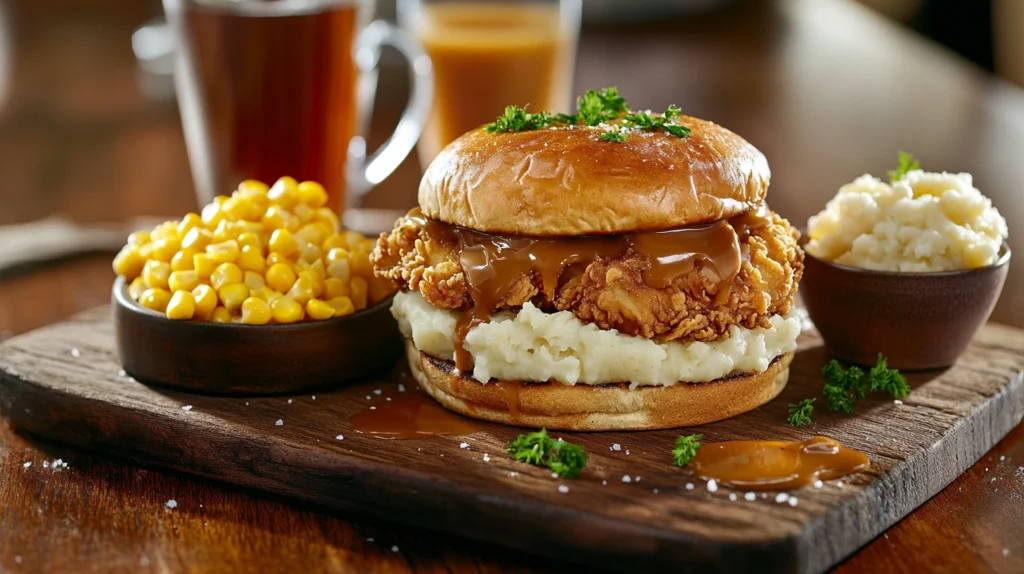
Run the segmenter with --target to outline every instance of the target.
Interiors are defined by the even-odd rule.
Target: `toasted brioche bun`
[[[452,362],[428,355],[416,349],[411,340],[406,340],[407,357],[413,376],[423,389],[446,408],[467,416],[512,425],[577,431],[648,430],[692,426],[725,419],[753,409],[775,398],[787,384],[793,353],[788,353],[774,360],[763,373],[728,377],[707,383],[679,383],[666,387],[639,387],[631,391],[627,384],[593,386],[582,384],[572,386],[555,383],[532,384],[493,382],[482,384],[474,379],[459,375]]]
[[[489,233],[541,236],[570,236],[664,230],[725,219],[752,210],[765,199],[771,174],[765,157],[759,150],[731,131],[707,121],[684,116],[676,121],[692,129],[690,137],[678,138],[662,131],[630,133],[623,144],[599,140],[602,127],[555,128],[511,133],[488,133],[482,128],[467,133],[446,147],[428,167],[421,181],[418,200],[425,217]]]

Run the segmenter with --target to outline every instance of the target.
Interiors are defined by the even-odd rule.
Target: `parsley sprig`
[[[622,124],[600,134],[599,138],[603,141],[619,143],[626,142],[629,130],[639,130],[650,131],[662,130],[676,137],[684,138],[690,136],[691,128],[675,123],[681,114],[680,108],[671,104],[661,116],[652,116],[647,112],[631,112],[624,97],[619,94],[615,86],[596,90],[588,90],[584,95],[577,98],[577,111],[572,114],[553,114],[543,111],[536,113],[528,113],[525,107],[507,106],[503,114],[485,128],[488,133],[500,133],[536,130],[553,125],[584,126],[596,126],[621,119]]]
[[[503,115],[497,117],[496,120],[485,128],[488,133],[527,131],[540,129],[551,123],[553,119],[548,113],[543,111],[536,113],[531,113],[527,112],[525,107],[521,108],[517,106],[511,105],[506,107]]]
[[[673,464],[678,467],[683,467],[695,456],[697,451],[701,446],[700,440],[703,438],[703,434],[691,434],[693,435],[679,436],[676,441],[676,448],[672,450]]]
[[[906,397],[910,391],[907,381],[898,370],[888,368],[886,359],[879,352],[876,364],[866,373],[856,365],[845,369],[833,358],[823,369],[825,382],[823,391],[830,411],[853,413],[854,401],[865,398],[869,392],[883,391],[898,400]]]
[[[792,426],[797,427],[808,426],[813,423],[813,404],[816,399],[810,398],[802,400],[798,403],[788,405],[788,416],[787,420]]]
[[[898,165],[896,170],[889,170],[887,173],[891,183],[894,184],[901,180],[910,171],[920,169],[920,165],[917,159],[909,153],[902,151],[898,151]]]
[[[510,441],[506,452],[518,461],[537,466],[546,466],[561,478],[573,478],[579,475],[586,464],[588,456],[581,446],[558,439],[551,438],[544,427],[538,431],[519,435],[516,439]]]

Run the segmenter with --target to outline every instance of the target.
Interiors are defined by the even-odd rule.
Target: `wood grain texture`
[[[945,372],[912,374],[913,393],[899,406],[888,400],[865,401],[855,417],[822,413],[813,429],[795,429],[784,424],[786,403],[821,392],[819,370],[825,358],[816,337],[805,337],[792,367],[791,383],[778,400],[744,416],[695,428],[709,441],[762,438],[799,440],[818,433],[870,454],[873,468],[838,485],[794,491],[800,502],[795,508],[766,499],[729,501],[729,489],[686,491],[687,474],[667,464],[675,432],[565,434],[593,455],[584,476],[574,481],[553,480],[548,471],[515,463],[502,454],[503,446],[519,430],[494,424],[469,437],[438,437],[385,443],[354,432],[347,420],[396,391],[395,382],[364,384],[310,397],[234,398],[204,397],[150,388],[118,375],[108,309],[103,308],[11,340],[0,346],[0,405],[14,427],[72,444],[307,501],[326,508],[443,531],[544,554],[569,555],[592,564],[654,568],[682,566],[732,571],[756,566],[765,571],[818,572],[830,567],[943,488],[1006,434],[1024,416],[1024,332],[991,324],[985,328],[960,362]],[[560,483],[571,487],[568,494],[558,493]],[[611,443],[621,443],[623,451],[610,451]]]

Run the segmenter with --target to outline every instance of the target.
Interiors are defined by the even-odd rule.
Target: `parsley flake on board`
[[[834,359],[824,366],[822,373],[825,379],[823,392],[826,398],[829,410],[852,414],[855,400],[864,399],[868,392],[882,391],[897,399],[905,398],[911,391],[905,378],[898,370],[888,368],[886,358],[879,352],[876,364],[866,373],[856,365],[845,369]]]
[[[564,441],[552,439],[544,427],[538,431],[522,434],[515,439],[509,442],[506,452],[518,461],[537,466],[546,466],[561,478],[573,478],[579,475],[586,464],[588,456],[581,446]]]
[[[788,405],[788,416],[787,420],[792,426],[797,427],[808,426],[813,423],[813,404],[816,399],[810,398],[802,400],[798,403]]]
[[[676,446],[672,451],[673,465],[679,467],[684,467],[695,456],[697,451],[701,446],[700,440],[704,438],[702,434],[691,434],[693,435],[679,436],[676,441]]]
[[[894,184],[901,180],[909,171],[920,169],[920,165],[917,159],[909,153],[902,151],[898,151],[898,166],[896,170],[890,170],[886,173],[890,179],[890,183]]]

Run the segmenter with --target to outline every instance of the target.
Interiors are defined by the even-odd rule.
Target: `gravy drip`
[[[749,490],[787,490],[811,485],[817,480],[833,480],[868,469],[871,465],[868,457],[860,452],[843,446],[835,440],[820,435],[802,442],[760,441],[733,441],[703,444],[687,466],[704,479],[712,479],[727,486]]]
[[[407,391],[390,395],[391,401],[382,400],[366,405],[366,409],[353,417],[351,424],[356,432],[386,439],[402,439],[419,438],[435,435],[467,435],[482,430],[482,426],[474,421],[446,410],[422,392],[411,389]],[[368,407],[374,406],[375,410]]]
[[[472,367],[472,357],[464,347],[465,336],[476,325],[488,321],[492,313],[523,275],[538,277],[545,296],[552,297],[558,287],[561,274],[567,267],[578,264],[586,265],[603,258],[620,256],[630,249],[647,258],[651,265],[643,272],[644,281],[653,288],[664,289],[680,277],[696,270],[717,285],[716,301],[724,301],[746,255],[740,246],[754,230],[769,225],[770,212],[762,205],[759,209],[729,220],[659,232],[639,232],[621,235],[554,238],[488,234],[427,219],[417,207],[409,212],[409,218],[433,239],[456,245],[473,304],[458,320],[455,336],[455,364],[460,373],[467,373]]]

